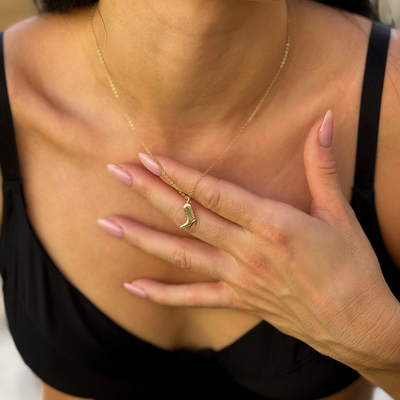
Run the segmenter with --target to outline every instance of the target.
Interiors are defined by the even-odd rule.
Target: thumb
[[[328,110],[323,120],[318,120],[312,128],[306,140],[303,156],[307,180],[312,198],[311,215],[329,224],[333,224],[336,220],[342,220],[346,212],[346,208],[347,202],[342,192],[338,175],[337,166],[331,145],[333,133],[333,118],[331,110]]]

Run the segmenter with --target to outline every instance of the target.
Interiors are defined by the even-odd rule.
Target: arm
[[[376,335],[372,336],[377,339],[371,341],[371,348],[368,356],[363,360],[362,365],[355,365],[347,364],[351,367],[355,369],[365,378],[373,384],[382,389],[396,400],[400,400],[400,303],[393,303],[390,313],[384,313],[389,316],[391,312],[393,317],[386,322],[377,324],[377,330]],[[378,334],[379,329],[382,331]]]

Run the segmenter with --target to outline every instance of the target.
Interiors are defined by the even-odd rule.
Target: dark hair
[[[65,13],[74,8],[83,7],[95,4],[97,0],[33,0],[40,13],[54,12],[61,13]],[[328,5],[359,14],[371,19],[377,19],[375,11],[370,1],[371,0],[314,0]]]

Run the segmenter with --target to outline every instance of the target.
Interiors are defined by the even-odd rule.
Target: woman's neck
[[[232,0],[101,0],[93,17],[94,29],[107,66],[123,103],[134,121],[162,134],[168,131],[179,137],[183,135],[199,136],[222,129],[238,129],[245,123],[271,83],[278,70],[284,54],[287,37],[287,4],[292,32],[296,14],[290,12],[296,0],[276,0],[254,1]],[[99,63],[99,76],[103,85],[109,85]],[[275,84],[277,88],[288,66],[287,62]],[[293,49],[293,35],[291,35],[291,52]]]

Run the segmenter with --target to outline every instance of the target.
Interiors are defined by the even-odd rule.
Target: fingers
[[[176,190],[166,185],[159,179],[142,168],[131,164],[123,164],[124,169],[132,176],[131,189],[144,198],[152,205],[158,209],[165,215],[172,220],[175,225],[179,227],[186,221],[186,216],[183,207],[186,202],[185,198],[179,194]],[[208,210],[193,200],[191,205],[196,218],[196,224],[184,229],[194,236],[231,254],[233,250],[239,248],[246,240],[246,233],[242,227]]]
[[[227,308],[231,306],[232,300],[235,295],[232,289],[226,284],[222,282],[181,284],[177,285],[171,284],[166,284],[154,280],[146,279],[139,279],[130,283],[145,292],[141,297],[146,297],[150,300],[163,305],[182,307],[220,308]],[[129,286],[124,286],[129,290],[138,296],[138,292],[134,289],[130,290]]]
[[[264,220],[268,221],[272,215],[274,206],[277,201],[270,199],[265,199],[258,196],[235,184],[209,175],[204,175],[196,186],[192,197],[204,207],[228,220],[240,225],[249,230],[260,222]],[[195,183],[203,173],[167,157],[156,155],[155,157],[160,163],[168,176],[184,193],[189,195]],[[161,177],[165,184],[170,185],[162,175]],[[154,163],[154,161],[148,155],[146,159]],[[151,170],[157,172],[158,166]],[[141,159],[145,158],[141,155]]]
[[[129,244],[139,248],[147,253],[170,263],[180,268],[188,270],[211,277],[217,280],[223,280],[230,275],[237,266],[236,262],[232,256],[220,249],[194,238],[177,236],[155,230],[126,217],[112,217],[107,220],[117,223],[123,230],[123,238]],[[100,222],[99,224],[102,228],[106,222]]]

